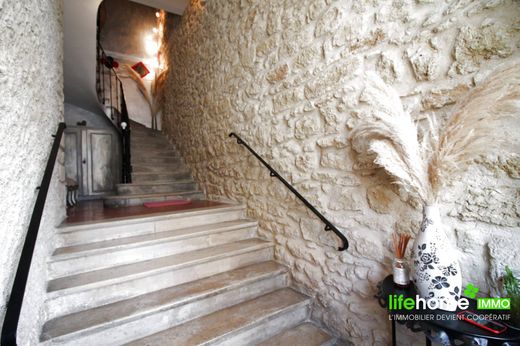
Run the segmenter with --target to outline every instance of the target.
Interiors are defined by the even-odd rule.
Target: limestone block
[[[393,209],[392,204],[393,200],[395,200],[397,196],[386,186],[382,185],[378,185],[367,188],[367,198],[368,204],[370,208],[378,213],[383,214],[387,214],[391,213]]]
[[[268,74],[266,78],[270,83],[275,83],[283,80],[286,78],[289,71],[289,67],[287,64],[283,64],[283,65],[275,69]]]
[[[423,110],[437,109],[443,107],[447,105],[453,104],[468,92],[470,88],[467,84],[460,84],[450,88],[433,89],[426,93],[422,99],[422,106]]]
[[[467,188],[467,194],[464,200],[461,201],[457,210],[455,210],[450,215],[457,216],[464,221],[472,221],[476,220],[492,224],[511,227],[520,226],[520,189],[516,188],[500,188],[471,186]]]
[[[296,159],[295,166],[300,170],[304,172],[312,172],[318,165],[318,158],[316,154],[317,153],[305,153],[297,156]]]
[[[480,65],[483,60],[488,60],[493,57],[499,57],[504,58],[511,55],[515,46],[515,42],[519,41],[513,39],[513,29],[503,24],[494,23],[487,25],[483,25],[479,27],[467,26],[461,27],[455,43],[454,54],[455,61],[452,67],[451,74],[454,71],[459,74],[466,74],[477,71]]]
[[[297,57],[295,62],[296,66],[300,67],[301,68],[306,68],[310,66],[315,62],[321,57],[321,52],[319,48],[315,46],[311,46],[303,49]]]
[[[313,22],[320,17],[322,13],[326,10],[327,6],[327,5],[326,1],[322,0],[315,0],[310,2],[310,4],[308,8],[306,16],[307,22]]]
[[[331,148],[342,149],[346,148],[349,144],[348,140],[344,137],[342,136],[338,136],[340,137],[326,137],[318,140],[316,143],[320,148]]]
[[[339,170],[351,170],[352,167],[347,159],[346,161],[347,153],[345,152],[341,152],[329,151],[322,154],[320,162],[320,166],[324,168],[331,168]]]
[[[362,197],[354,193],[349,190],[345,190],[338,195],[336,195],[330,199],[328,206],[329,209],[335,211],[343,211],[347,210],[352,211],[359,211],[363,209],[364,205],[363,200],[362,202]]]
[[[439,58],[437,54],[427,48],[422,47],[414,51],[409,49],[407,52],[409,60],[412,66],[414,74],[417,80],[421,81],[428,80],[432,80],[436,79],[439,75],[440,71],[439,64]]]
[[[378,72],[382,79],[386,82],[391,84],[399,80],[402,74],[401,69],[399,62],[386,52],[384,52],[379,55],[379,59],[376,66]]]
[[[339,25],[341,16],[341,10],[336,7],[332,7],[326,11],[316,23],[315,30],[315,36],[318,37],[330,33],[334,32],[337,26]]]
[[[520,263],[518,259],[520,256],[520,241],[517,237],[493,235],[488,244],[490,259],[489,275],[494,284],[492,285],[496,290],[497,286],[497,281],[504,273],[505,266],[509,266],[517,276],[520,274]]]
[[[319,118],[311,115],[307,115],[295,121],[295,132],[294,134],[297,139],[303,139],[319,134],[321,130],[321,124]]]

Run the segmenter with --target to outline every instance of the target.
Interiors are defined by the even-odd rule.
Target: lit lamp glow
[[[150,34],[145,36],[145,47],[147,54],[152,56],[157,54],[159,49],[159,45],[154,38],[153,35]]]

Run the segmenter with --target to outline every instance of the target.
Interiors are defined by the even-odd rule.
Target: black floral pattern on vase
[[[419,280],[425,282],[429,281],[431,277],[431,275],[427,273],[423,272],[418,272],[416,276],[417,276],[417,280]]]
[[[433,288],[439,290],[450,287],[450,285],[447,278],[442,276],[434,276],[436,277],[431,280],[430,288]]]
[[[448,276],[453,276],[457,275],[458,272],[454,264],[453,263],[448,266],[441,267],[441,268],[443,275]]]
[[[458,301],[460,297],[460,291],[459,287],[454,287],[453,291],[450,291],[449,294],[454,297],[455,300]]]
[[[424,218],[421,224],[420,230],[421,232],[425,232],[426,228],[430,225],[433,225],[433,221],[432,220],[428,218]]]
[[[436,251],[428,252],[423,251],[426,249],[426,244],[421,244],[419,245],[418,246],[418,254],[419,260],[415,260],[413,264],[417,267],[419,267],[419,271],[424,271],[427,269],[434,269],[433,263],[434,264],[438,264],[440,260],[439,259],[436,254]],[[432,248],[432,246],[430,243],[430,248]]]

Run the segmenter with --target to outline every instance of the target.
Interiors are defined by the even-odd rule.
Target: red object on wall
[[[139,74],[141,78],[144,78],[147,74],[151,73],[150,72],[147,68],[143,62],[139,62],[130,67],[134,70]]]

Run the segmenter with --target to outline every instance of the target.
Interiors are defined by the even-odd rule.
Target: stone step
[[[149,151],[139,149],[139,150],[135,149],[137,150],[132,150],[131,155],[132,159],[140,161],[147,158],[155,158],[159,159],[170,158],[175,158],[180,159],[180,155],[175,151],[171,149],[165,149],[147,150]]]
[[[185,180],[191,178],[191,174],[190,170],[186,169],[180,169],[182,170],[177,170],[170,172],[144,172],[146,173],[140,172],[132,172],[132,182],[135,183],[147,182],[162,181],[166,181]]]
[[[309,298],[289,288],[284,288],[259,297],[210,314],[127,344],[132,346],[158,345],[253,345],[269,338],[288,328],[292,327],[306,320],[309,314]]]
[[[229,221],[239,220],[245,218],[245,206],[241,205],[224,204],[211,207],[177,211],[160,212],[146,217],[142,216],[130,217],[118,219],[112,219],[108,221],[88,222],[71,225],[63,225],[59,227],[56,236],[56,242],[58,247],[64,247],[127,237],[150,234],[165,231],[169,231],[191,227],[212,224]]]
[[[306,322],[285,331],[255,346],[277,346],[294,345],[317,346],[330,346],[335,344],[336,340],[324,331],[311,323]]]
[[[130,126],[132,133],[156,133],[161,134],[163,133],[159,130],[155,130],[151,128],[145,126],[141,124],[135,123],[131,123]]]
[[[108,196],[104,197],[104,206],[110,208],[137,206],[141,205],[146,202],[154,202],[174,200],[185,199],[194,200],[198,200],[206,198],[203,193],[194,189],[193,191],[188,191],[177,193],[164,193],[148,194],[126,195],[122,195]]]
[[[47,316],[54,317],[100,306],[177,285],[197,280],[255,263],[272,260],[273,256],[272,244],[266,241],[254,238],[217,246],[129,264],[53,279],[48,282],[47,304]]]
[[[50,278],[72,275],[90,271],[97,270],[139,261],[139,262],[180,253],[205,248],[255,237],[257,222],[250,220],[237,220],[212,224],[142,235],[58,248],[54,253],[48,265]]]
[[[131,156],[131,161],[132,165],[138,165],[142,166],[143,165],[147,166],[152,165],[168,165],[166,164],[174,165],[178,165],[182,164],[182,159],[178,156],[135,156],[137,157]]]
[[[117,184],[116,186],[118,195],[146,194],[159,193],[173,193],[178,192],[193,191],[197,189],[197,185],[194,181],[190,179],[185,180],[167,181],[159,181],[148,183]]]
[[[153,130],[153,129],[142,126],[131,126],[130,128],[131,132],[131,136],[140,135],[151,135],[160,136],[164,137],[164,133],[158,130]]]
[[[189,169],[181,163],[175,164],[167,164],[145,165],[138,163],[133,163],[132,166],[132,175],[142,173],[151,173],[155,172],[164,173],[175,173],[178,171],[189,171]]]
[[[168,288],[96,308],[58,317],[46,323],[43,327],[40,341],[49,341],[73,345],[107,345],[120,344],[131,341],[144,336],[152,334],[193,319],[257,297],[287,286],[288,282],[288,276],[287,269],[281,265],[274,262],[268,261],[233,270],[188,283]]]
[[[151,137],[146,137],[142,136],[142,137],[137,136],[130,139],[130,148],[132,149],[136,148],[157,149],[170,148],[175,150],[175,147],[164,137],[153,136]]]
[[[131,147],[137,143],[137,144],[156,143],[167,143],[171,145],[165,135],[161,133],[146,133],[132,132],[131,135]]]

